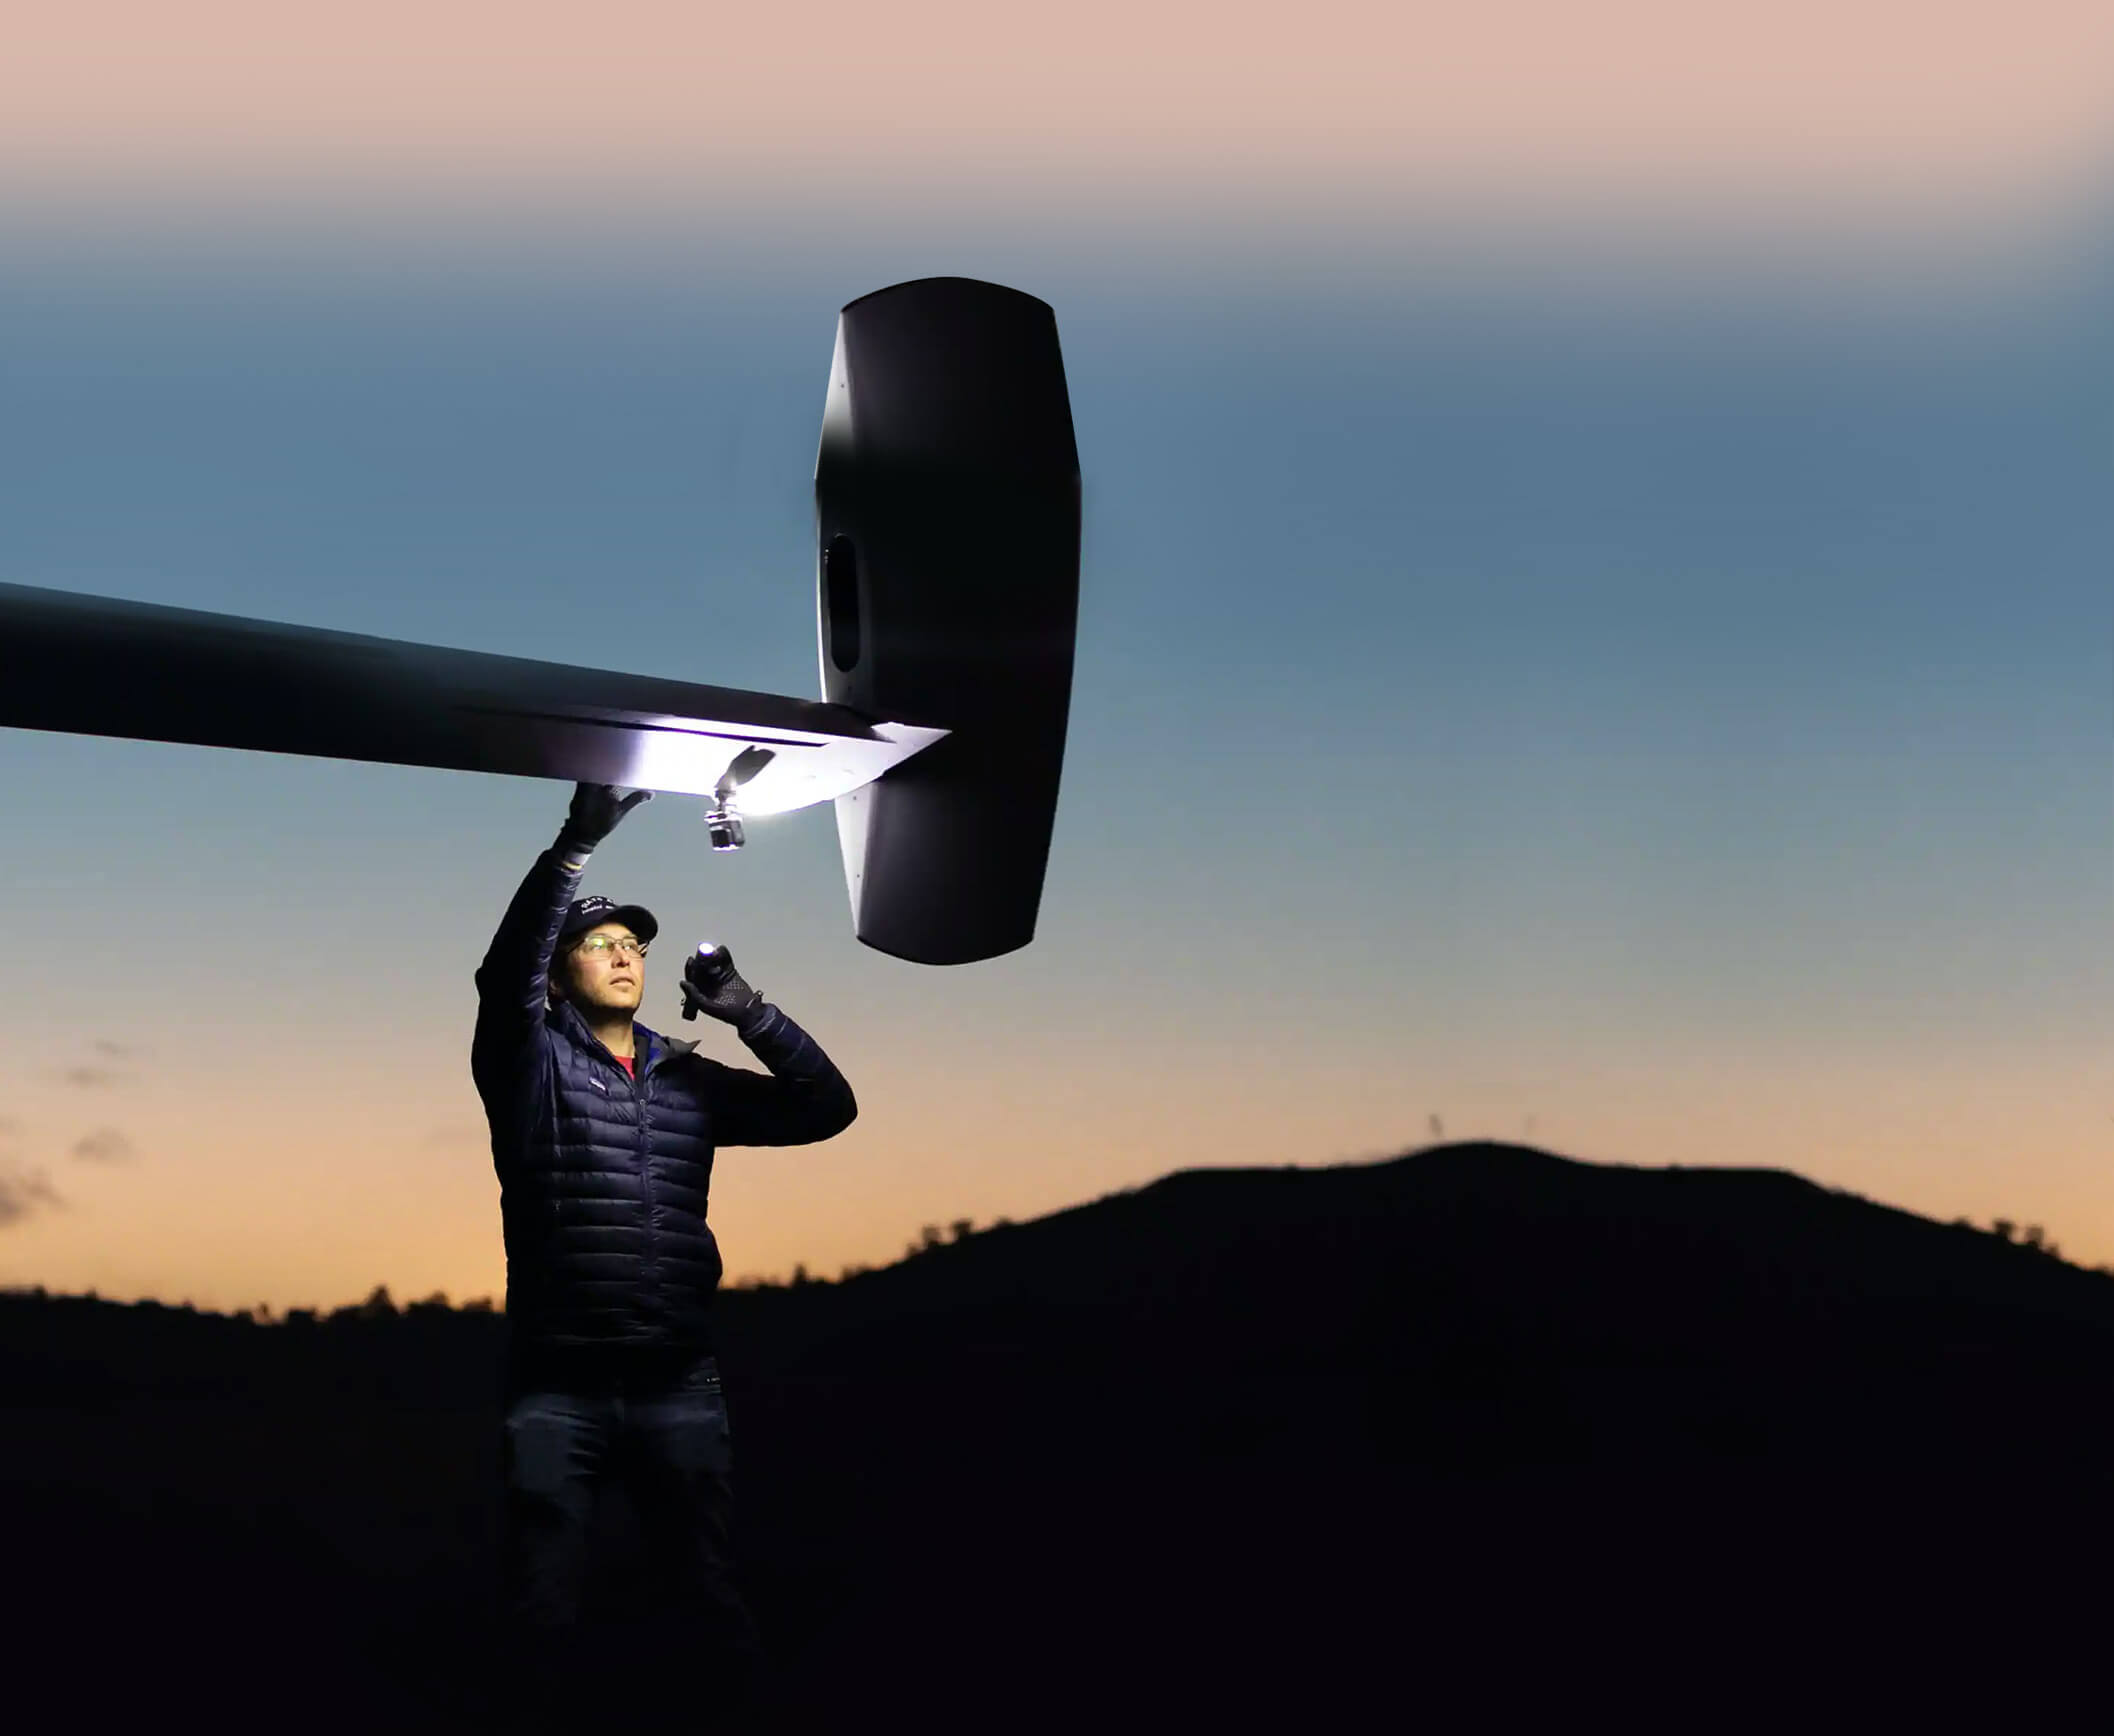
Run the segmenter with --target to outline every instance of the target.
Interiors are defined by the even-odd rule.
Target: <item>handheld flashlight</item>
[[[715,996],[733,973],[728,955],[716,943],[704,942],[686,960],[682,974],[684,993],[683,1019],[695,1020],[700,1002]]]

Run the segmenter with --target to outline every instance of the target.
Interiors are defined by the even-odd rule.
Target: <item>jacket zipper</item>
[[[634,1098],[637,1126],[637,1147],[644,1212],[644,1251],[642,1259],[642,1289],[650,1305],[645,1311],[650,1319],[660,1313],[657,1303],[657,1255],[654,1226],[655,1206],[651,1173],[650,1132],[645,1085],[649,1056],[637,1054],[635,1049],[633,1068],[625,1071]]]

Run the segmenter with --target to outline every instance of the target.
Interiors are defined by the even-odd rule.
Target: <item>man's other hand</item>
[[[651,790],[639,789],[620,796],[619,786],[582,782],[577,784],[563,834],[566,840],[583,851],[591,850],[600,844],[632,809],[651,798]]]
[[[702,949],[687,959],[681,982],[685,1019],[691,1018],[701,1011],[716,1019],[738,1025],[763,1005],[763,997],[737,972],[729,950],[719,946],[708,952]]]

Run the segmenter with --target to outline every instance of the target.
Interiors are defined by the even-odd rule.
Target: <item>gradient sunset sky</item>
[[[1030,1216],[1195,1164],[1316,1164],[1492,1136],[1598,1161],[1780,1167],[1935,1216],[2040,1222],[2073,1258],[2114,1261],[2114,15],[2102,4],[1672,6],[1077,6],[1028,24],[989,6],[812,4],[749,20],[676,5],[370,4],[326,27],[266,5],[206,0],[180,10],[80,5],[11,25],[0,102],[0,579],[793,694],[815,693],[812,470],[837,307],[888,282],[958,273],[1022,287],[1056,307],[1087,490],[1081,630],[1066,783],[1037,943],[982,966],[923,970],[856,945],[826,809],[758,823],[738,857],[706,850],[698,802],[660,797],[599,852],[588,885],[653,906],[672,945],[711,935],[845,1067],[863,1115],[825,1146],[721,1156],[712,1208],[733,1277],[892,1259],[925,1223]],[[512,887],[566,810],[560,785],[0,730],[0,894],[10,913],[0,1020],[0,1282],[225,1307],[502,1291],[497,1191],[466,1066],[474,967]],[[648,1021],[681,1029],[666,964],[649,970]]]

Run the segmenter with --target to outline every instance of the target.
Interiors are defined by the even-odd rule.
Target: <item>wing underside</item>
[[[750,815],[783,812],[856,790],[946,735],[946,731],[880,720],[838,705],[26,587],[0,585],[0,726],[632,786],[707,796],[743,749],[768,748],[772,759],[741,786],[741,808]]]

